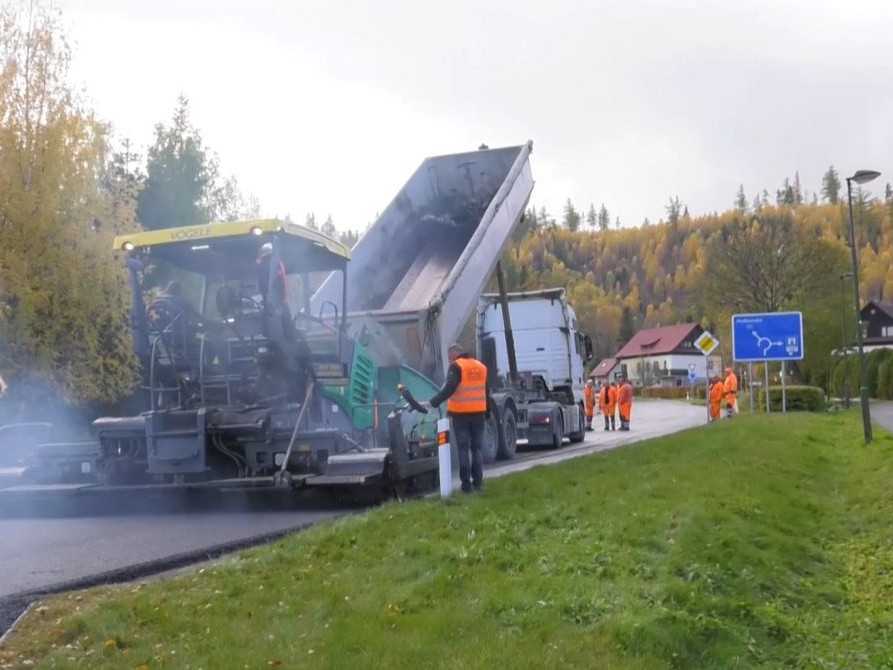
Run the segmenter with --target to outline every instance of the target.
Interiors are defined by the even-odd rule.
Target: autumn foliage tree
[[[40,6],[5,5],[0,11],[0,220],[0,370],[9,383],[11,396],[32,387],[31,380],[75,403],[111,402],[128,393],[135,381],[135,367],[128,327],[128,291],[123,265],[111,250],[113,235],[135,229],[134,185],[116,168],[110,148],[109,129],[79,99],[68,79],[70,51],[56,13]]]

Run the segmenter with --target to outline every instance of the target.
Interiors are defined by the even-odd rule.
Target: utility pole
[[[843,389],[844,393],[844,404],[845,408],[850,409],[850,403],[849,375],[848,364],[848,339],[847,335],[845,299],[845,279],[852,277],[852,273],[849,272],[840,274],[841,284],[841,307],[842,329],[842,343],[844,375]]]
[[[865,363],[861,317],[861,309],[859,291],[859,283],[858,262],[852,203],[852,182],[862,185],[881,175],[878,171],[859,170],[853,176],[846,179],[847,185],[850,241],[854,294],[854,301],[856,316],[856,340],[859,357],[859,370],[860,400],[865,444],[869,444],[873,439],[869,404],[868,391],[866,384]]]

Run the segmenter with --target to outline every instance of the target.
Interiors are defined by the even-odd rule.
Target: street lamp
[[[853,214],[852,199],[852,182],[861,185],[869,182],[880,176],[880,172],[869,170],[858,170],[854,175],[846,179],[847,184],[850,243],[851,250],[855,308],[857,320],[856,339],[859,357],[859,368],[860,400],[863,424],[864,437],[866,444],[872,442],[872,431],[865,371],[865,359],[863,347],[863,341],[859,287],[858,263]]]
[[[850,405],[849,370],[848,369],[848,343],[845,310],[845,280],[853,276],[851,272],[848,272],[840,274],[841,286],[841,308],[842,330],[843,363],[844,375],[843,381],[844,401],[845,408],[849,409]]]

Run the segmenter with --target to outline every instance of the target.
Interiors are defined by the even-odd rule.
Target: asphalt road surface
[[[31,594],[110,581],[121,581],[194,562],[306,527],[318,521],[356,512],[357,508],[339,506],[316,498],[301,506],[264,503],[247,508],[243,497],[228,496],[185,506],[164,496],[153,501],[132,495],[120,498],[101,510],[73,515],[32,516],[26,513],[0,519],[0,633],[11,623],[12,612],[28,601]],[[487,476],[496,477],[601,451],[705,423],[705,409],[681,401],[639,401],[634,405],[631,432],[589,432],[584,443],[556,450],[520,450],[514,461],[490,465]]]
[[[873,402],[871,405],[871,414],[873,422],[879,424],[888,431],[893,432],[893,402]]]

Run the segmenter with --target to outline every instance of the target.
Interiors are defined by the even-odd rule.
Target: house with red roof
[[[689,371],[694,370],[697,381],[703,383],[708,374],[708,360],[693,344],[704,330],[698,323],[686,323],[668,326],[646,329],[637,332],[615,355],[617,363],[612,376],[626,376],[637,386],[682,386],[688,383]]]
[[[617,368],[619,361],[614,357],[602,359],[599,363],[591,372],[590,377],[598,383],[603,383],[609,379],[613,380],[612,374]]]

